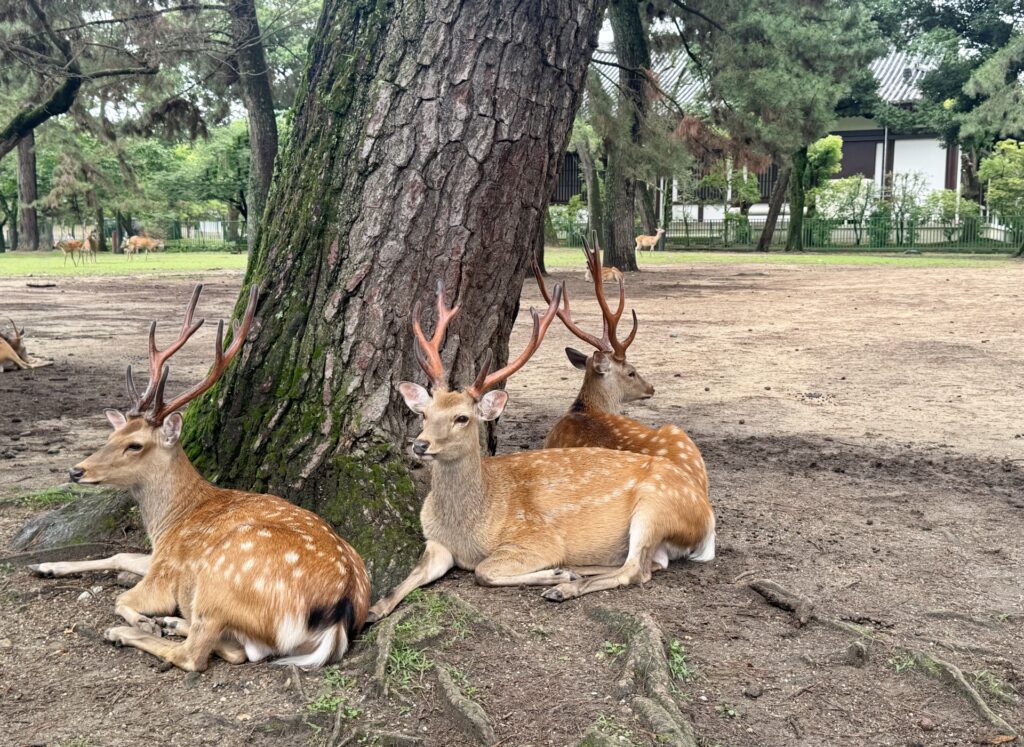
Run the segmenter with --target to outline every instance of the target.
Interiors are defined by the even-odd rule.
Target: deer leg
[[[234,637],[225,633],[213,649],[213,653],[222,659],[232,664],[241,664],[247,662],[248,658],[244,648]],[[169,617],[154,617],[154,622],[160,626],[164,635],[172,635],[187,638],[191,635],[192,627],[189,621],[179,617]]]
[[[408,577],[387,595],[379,600],[370,610],[367,619],[367,624],[371,624],[389,615],[402,600],[413,590],[430,583],[444,576],[455,564],[454,557],[448,549],[439,543],[427,540],[423,555]]]
[[[541,554],[528,551],[524,552],[521,548],[499,548],[475,568],[475,579],[478,584],[492,587],[530,585],[555,585],[579,580],[580,576],[571,569],[551,567],[551,562]]]
[[[29,570],[41,576],[48,577],[60,577],[94,571],[127,571],[142,576],[148,571],[152,558],[152,554],[128,553],[120,553],[108,558],[84,561],[53,562],[29,565]]]
[[[168,615],[173,613],[178,606],[173,594],[168,588],[159,584],[150,582],[151,576],[144,578],[138,585],[120,595],[115,602],[115,613],[127,621],[130,625],[157,637],[161,635],[161,626],[150,617],[154,615]]]
[[[105,638],[119,646],[127,645],[144,651],[165,660],[186,671],[205,671],[208,666],[209,656],[221,645],[222,626],[196,619],[191,626],[191,634],[185,642],[167,640],[145,632],[136,627],[126,626],[115,627],[106,631]],[[233,655],[229,649],[228,654]]]

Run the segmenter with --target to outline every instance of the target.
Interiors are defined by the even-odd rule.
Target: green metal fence
[[[804,246],[807,250],[855,252],[920,250],[925,251],[957,253],[1016,253],[1024,244],[1024,218],[1004,220],[997,223],[974,219],[951,222],[900,220],[886,215],[857,222],[817,218],[805,218],[802,229]],[[751,250],[759,243],[765,222],[756,218],[748,220],[739,215],[723,220],[673,220],[666,234],[665,246],[669,249],[712,249]],[[558,232],[560,246],[579,247],[588,230],[585,226],[574,230]],[[777,224],[771,242],[772,247],[782,247],[787,243],[789,228],[788,220],[780,220]]]

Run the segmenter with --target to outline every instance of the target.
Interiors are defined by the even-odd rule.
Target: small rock
[[[682,374],[680,373],[676,373],[672,376],[674,376],[674,378],[681,378],[682,376]]]
[[[710,388],[709,387],[705,387],[704,390],[705,392],[709,392],[710,390]]]
[[[867,519],[866,522],[867,525],[873,525],[874,523],[873,519]]]
[[[763,388],[767,391],[770,391],[772,387],[770,386],[766,386]]]
[[[84,591],[78,596],[77,601],[80,602],[85,602],[91,599],[92,596],[89,591]]]
[[[756,683],[748,683],[742,690],[743,694],[749,698],[754,699],[759,698],[763,693],[763,687]]]
[[[97,585],[90,588],[90,591],[95,595],[101,594],[103,590],[103,586]]]
[[[60,453],[60,449],[55,447],[53,448],[48,449],[46,453],[50,455],[55,455]]]
[[[741,425],[745,424],[745,420],[743,419],[741,419],[737,422]]]
[[[13,643],[9,638],[0,639],[0,650],[4,651],[9,650],[13,648]]]
[[[936,729],[936,725],[933,721],[926,717],[922,717],[917,723],[918,727],[924,731],[932,731]]]
[[[184,680],[184,684],[187,689],[191,689],[195,687],[199,682],[202,676],[201,672],[190,672],[185,676]]]

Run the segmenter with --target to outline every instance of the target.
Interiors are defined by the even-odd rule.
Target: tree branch
[[[159,72],[159,68],[150,66],[139,68],[116,68],[87,73],[82,74],[83,80],[94,80],[102,78],[111,77],[137,75],[154,75]]]
[[[99,19],[57,29],[58,32],[66,32],[99,25],[113,25],[150,19],[166,13],[211,10],[226,10],[228,6],[217,4],[189,4],[135,14],[130,16],[106,19]]]
[[[705,21],[717,29],[724,32],[725,31],[724,27],[703,13],[686,5],[680,0],[671,0],[672,4],[674,5],[684,12],[689,13],[698,17]]]

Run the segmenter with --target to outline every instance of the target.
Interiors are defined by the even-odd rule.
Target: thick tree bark
[[[39,248],[39,235],[38,216],[36,207],[37,193],[37,176],[34,132],[30,131],[19,142],[17,146],[18,156],[18,182],[20,213],[19,217],[22,248],[36,252]]]
[[[786,251],[803,251],[803,239],[802,230],[807,188],[807,171],[808,167],[807,148],[805,147],[796,152],[793,156],[790,191],[790,220],[787,238]]]
[[[229,205],[227,211],[227,223],[225,231],[225,240],[231,244],[237,244],[239,241],[239,210],[233,205]]]
[[[592,232],[600,233],[604,224],[604,213],[601,194],[600,180],[593,155],[586,143],[581,142],[577,148],[586,187],[586,191],[589,227]]]
[[[645,92],[645,78],[642,70],[650,70],[651,62],[646,33],[641,20],[639,4],[634,0],[610,0],[608,13],[614,35],[616,55],[619,66],[618,120],[622,131],[619,135],[635,145],[640,143],[642,127],[647,106]],[[604,253],[604,264],[625,271],[638,271],[635,254],[635,213],[636,185],[626,149],[617,146],[613,138],[608,140],[606,179],[606,219],[610,222]]]
[[[758,242],[757,251],[762,252],[770,251],[771,244],[780,214],[788,192],[791,168],[787,166],[780,169],[769,203],[769,209],[766,219],[765,225]]]
[[[375,588],[383,590],[402,575],[422,546],[415,489],[402,451],[415,422],[394,389],[401,380],[424,381],[415,358],[411,325],[414,304],[422,301],[425,329],[432,330],[436,281],[446,282],[448,299],[463,308],[450,327],[443,355],[454,385],[470,383],[487,347],[500,362],[508,358],[508,340],[549,194],[579,101],[602,13],[603,0],[477,0],[394,3],[383,0],[327,0],[312,41],[305,89],[299,93],[291,134],[245,285],[259,285],[261,298],[251,339],[219,385],[188,412],[185,447],[200,469],[222,484],[275,492],[321,513],[364,555],[373,570]]]
[[[658,227],[658,223],[654,199],[654,190],[648,184],[639,182],[637,183],[638,203],[640,207],[641,218],[641,222],[644,233],[648,235],[654,235]]]
[[[98,245],[97,247],[99,252],[106,252],[107,250],[106,237],[104,227],[105,220],[103,206],[98,206],[95,210],[95,223],[97,230]]]
[[[239,78],[239,86],[247,112],[250,148],[249,197],[248,213],[250,217],[247,236],[248,248],[251,254],[255,246],[269,191],[278,149],[278,135],[269,70],[256,14],[254,0],[228,0],[228,12],[231,22],[231,32]]]
[[[543,224],[538,232],[534,248],[534,257],[542,275],[546,276],[547,272],[545,264],[545,238],[546,232],[545,227],[547,220],[544,226]]]

